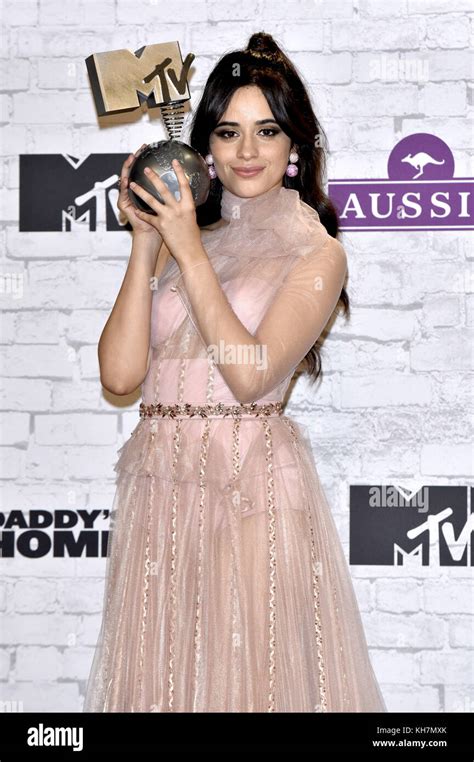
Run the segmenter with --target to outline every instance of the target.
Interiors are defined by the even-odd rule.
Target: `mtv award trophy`
[[[193,148],[180,140],[184,117],[184,104],[190,97],[187,79],[189,68],[195,56],[190,52],[183,63],[178,41],[145,46],[134,53],[126,49],[92,54],[85,59],[98,116],[104,116],[137,109],[145,101],[149,107],[159,106],[169,139],[148,144],[143,148],[130,167],[129,180],[136,182],[155,197],[160,203],[164,203],[159,193],[144,172],[145,167],[150,167],[156,172],[178,201],[180,197],[178,180],[171,163],[176,157],[182,165],[190,186],[195,205],[199,206],[207,200],[210,182],[207,164],[201,155]],[[137,208],[151,214],[155,214],[148,204],[132,191],[129,186],[128,191],[131,200]]]

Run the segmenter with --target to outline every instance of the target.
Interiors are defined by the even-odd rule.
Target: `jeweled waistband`
[[[155,417],[164,417],[175,418],[181,416],[191,417],[198,416],[203,418],[212,417],[225,417],[230,415],[236,418],[248,416],[271,416],[282,415],[283,406],[281,402],[267,403],[263,404],[251,403],[234,405],[230,405],[219,402],[214,404],[194,405],[189,403],[166,405],[159,403],[147,405],[142,402],[139,407],[139,412],[140,418]]]

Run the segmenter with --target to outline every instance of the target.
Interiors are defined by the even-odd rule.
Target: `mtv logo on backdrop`
[[[70,232],[74,230],[84,230],[93,232],[100,228],[110,231],[132,229],[128,222],[124,225],[120,224],[117,204],[119,192],[118,185],[120,169],[128,154],[90,154],[81,159],[65,154],[20,155],[20,215],[19,228],[20,232],[38,232],[45,231]]]
[[[402,566],[411,568],[449,566],[472,566],[474,559],[474,547],[471,543],[471,536],[474,529],[474,515],[473,506],[474,488],[463,486],[424,486],[413,492],[407,492],[402,487],[391,485],[350,485],[350,565],[385,565]]]

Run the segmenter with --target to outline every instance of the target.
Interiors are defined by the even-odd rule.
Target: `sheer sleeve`
[[[342,244],[327,233],[323,244],[305,256],[298,257],[281,284],[277,288],[256,329],[249,331],[233,310],[208,259],[204,259],[188,269],[184,269],[176,284],[176,288],[207,351],[224,346],[227,353],[225,359],[218,352],[216,365],[235,398],[242,403],[249,403],[265,397],[293,372],[319,337],[336,307],[347,272],[347,257]]]

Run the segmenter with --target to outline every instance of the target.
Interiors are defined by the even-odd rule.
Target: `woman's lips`
[[[252,177],[256,175],[263,170],[263,167],[243,168],[238,168],[232,167],[233,171],[238,175],[242,177]]]

